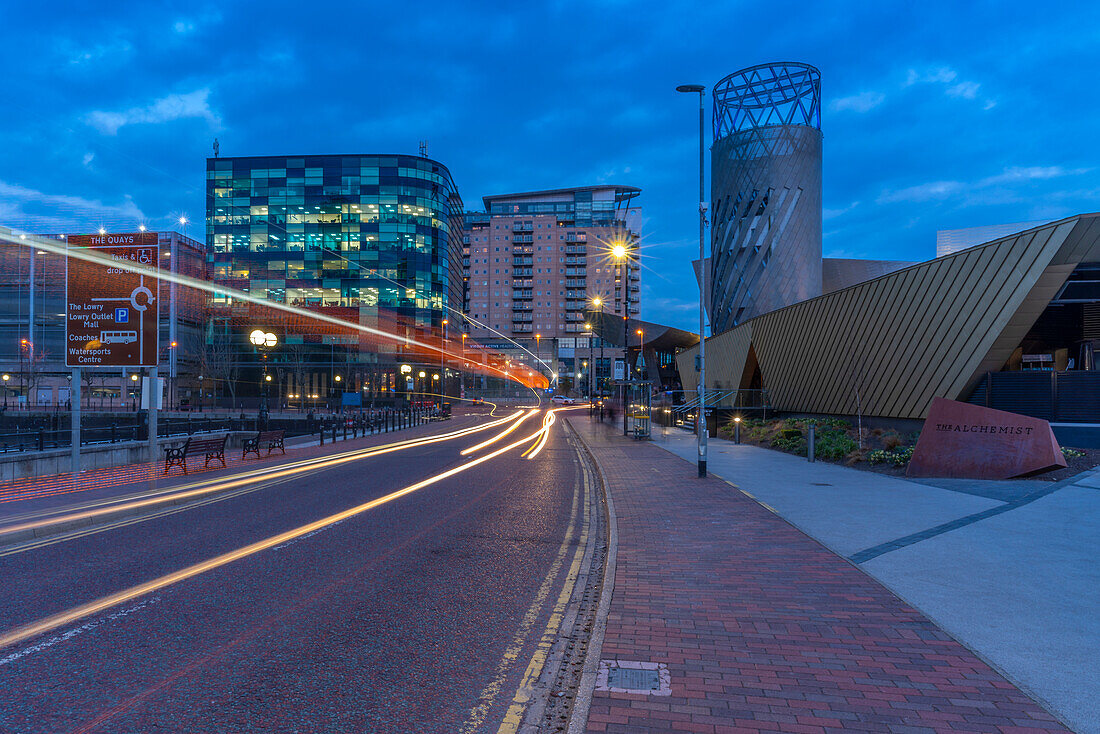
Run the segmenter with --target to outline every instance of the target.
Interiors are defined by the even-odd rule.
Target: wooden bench
[[[165,447],[165,467],[164,471],[166,475],[172,466],[182,466],[184,474],[187,474],[186,459],[191,456],[203,455],[205,459],[204,468],[207,468],[212,460],[219,460],[225,468],[226,464],[224,454],[225,448],[228,438],[228,434],[221,437],[201,438],[189,437],[181,447]]]
[[[259,459],[261,447],[266,447],[268,457],[275,449],[279,449],[285,456],[284,437],[285,430],[259,431],[256,436],[245,440],[243,447],[242,460],[249,454],[254,453]]]

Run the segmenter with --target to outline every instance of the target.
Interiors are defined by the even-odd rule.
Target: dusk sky
[[[1054,218],[1100,209],[1100,100],[1095,92],[1100,61],[1100,5],[977,2],[779,4],[775,3],[587,2],[514,4],[466,3],[217,3],[80,3],[5,3],[0,13],[4,28],[4,144],[0,149],[0,225],[33,232],[133,231],[139,223],[163,230],[186,214],[191,237],[203,238],[205,160],[216,136],[223,155],[417,152],[418,140],[429,140],[429,155],[450,168],[468,209],[480,209],[482,195],[602,183],[638,186],[645,217],[642,318],[696,329],[697,291],[689,262],[696,252],[697,123],[694,97],[675,93],[677,83],[713,83],[742,67],[775,60],[803,61],[821,69],[823,94],[825,256],[918,260],[933,257],[936,229]]]

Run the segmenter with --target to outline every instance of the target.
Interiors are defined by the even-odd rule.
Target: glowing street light
[[[611,253],[615,259],[620,260],[626,257],[627,251],[625,246],[621,244],[617,244],[612,247]]]

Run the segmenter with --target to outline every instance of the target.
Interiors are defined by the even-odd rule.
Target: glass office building
[[[436,161],[412,155],[331,155],[218,158],[207,159],[206,236],[211,275],[216,282],[274,301],[414,338],[440,337],[449,308],[461,309],[463,296],[461,229],[462,203],[448,169]],[[317,395],[320,405],[337,393],[360,389],[371,395],[382,385],[394,385],[393,365],[401,360],[400,345],[369,342],[355,332],[333,330],[305,318],[281,326],[280,344],[313,346],[307,370],[288,368],[278,375],[281,396]],[[257,317],[256,308],[215,294],[215,328],[226,328],[239,337]],[[270,360],[285,364],[288,356],[275,353]]]

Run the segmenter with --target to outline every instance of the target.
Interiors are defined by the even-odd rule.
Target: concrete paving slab
[[[1077,480],[1074,484],[1077,486],[1093,488],[1100,488],[1100,473],[1093,473]]]
[[[849,556],[858,551],[1004,504],[991,499],[821,462],[811,463],[802,458],[753,446],[711,440],[707,466],[711,472],[739,486],[774,508],[780,515],[839,554]],[[655,438],[655,444],[694,463],[697,456],[695,438],[690,434],[675,430]]]
[[[1100,496],[1092,488],[1068,487],[1021,507],[883,555],[860,565],[1004,672],[1009,678],[1051,706],[1078,732],[1100,733],[1100,613],[1100,567],[1095,563],[1100,544]]]

